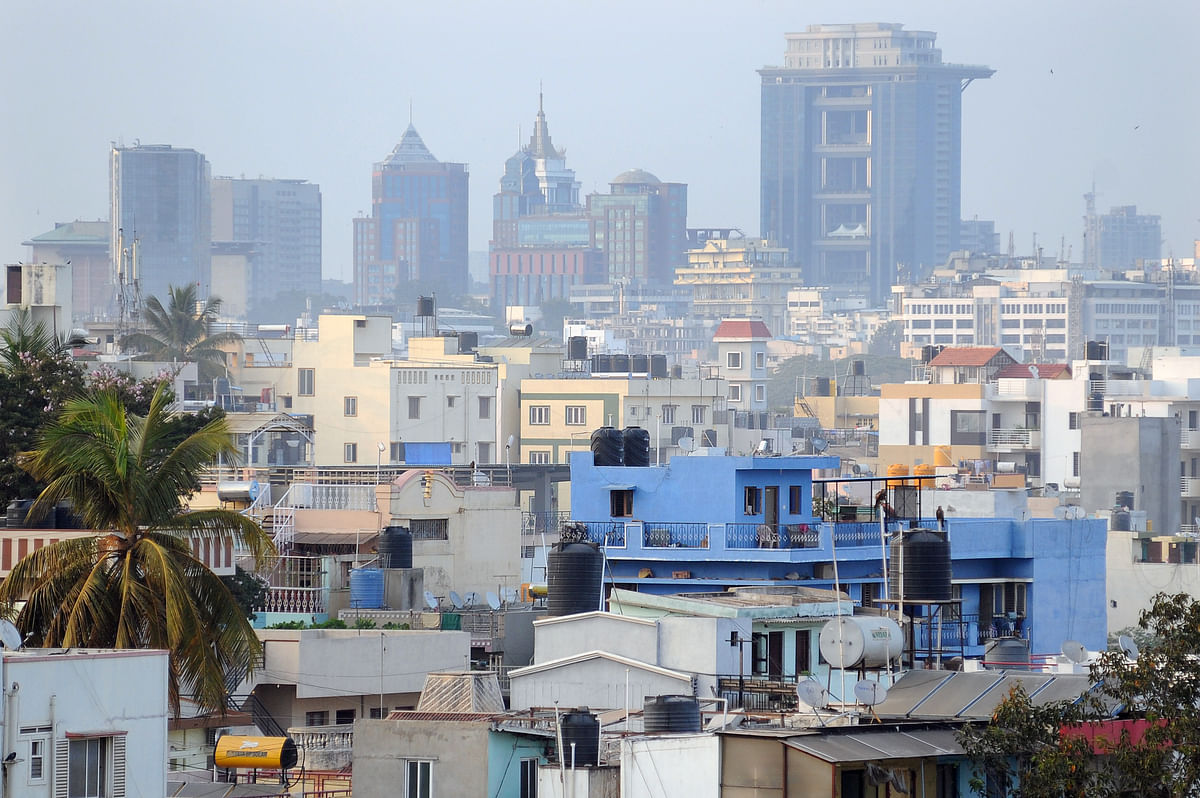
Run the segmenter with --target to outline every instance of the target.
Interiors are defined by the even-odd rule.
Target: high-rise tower
[[[210,168],[205,156],[191,149],[178,149],[168,145],[136,145],[132,147],[114,146],[110,154],[110,260],[115,287],[118,270],[128,270],[136,259],[136,274],[141,298],[156,296],[166,305],[168,286],[199,285],[198,296],[210,294]]]
[[[960,214],[961,93],[972,80],[993,75],[988,67],[944,63],[933,32],[904,30],[896,23],[810,25],[805,32],[786,34],[784,65],[761,68],[761,228],[764,236],[788,248],[804,270],[806,283],[844,288],[882,303],[897,278],[913,280],[943,262],[958,245]]]
[[[360,304],[389,304],[394,301],[396,288],[407,281],[419,281],[423,288],[459,293],[468,289],[468,170],[466,164],[437,161],[411,123],[388,158],[374,166],[372,177],[372,215],[354,219],[354,280],[356,301]]]

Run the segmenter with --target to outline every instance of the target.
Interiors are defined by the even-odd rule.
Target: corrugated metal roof
[[[823,734],[790,738],[784,744],[832,763],[918,758],[964,754],[956,738],[956,732],[951,729],[926,729],[909,731],[874,731],[849,734]]]

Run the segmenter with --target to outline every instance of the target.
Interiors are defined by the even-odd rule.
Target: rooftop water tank
[[[350,608],[355,609],[379,609],[383,607],[384,601],[384,588],[383,571],[377,568],[359,568],[350,570]]]
[[[823,658],[834,668],[846,668],[861,667],[868,668],[883,667],[900,659],[904,648],[904,637],[899,624],[891,618],[880,616],[843,616],[826,622],[819,635],[819,649]]]
[[[631,360],[629,355],[620,353],[612,355],[612,370],[617,373],[622,374],[629,374],[631,366]]]
[[[377,545],[380,567],[392,569],[411,569],[413,565],[413,538],[409,528],[402,526],[386,526],[380,532]]]
[[[562,616],[594,611],[600,609],[602,578],[603,556],[596,544],[584,542],[559,543],[553,547],[547,556],[548,616]]]
[[[621,466],[624,461],[624,436],[622,432],[613,427],[606,426],[597,429],[591,434],[590,446],[595,466]]]
[[[588,356],[588,349],[587,338],[584,336],[572,336],[568,338],[567,347],[567,359],[577,361],[587,360]]]
[[[597,716],[588,711],[587,707],[582,707],[577,710],[562,715],[559,723],[562,742],[561,761],[567,767],[593,767],[599,764],[600,725]]]
[[[701,729],[701,714],[698,700],[695,696],[679,695],[662,695],[646,698],[644,702],[644,732],[649,733],[699,733]]]
[[[652,354],[650,357],[650,377],[657,379],[667,378],[668,374],[667,357],[663,354]]]
[[[642,354],[636,354],[631,357],[631,369],[634,374],[649,374],[650,370],[650,361],[649,356]]]
[[[650,463],[650,438],[648,430],[635,426],[625,427],[623,434],[623,465],[634,467],[648,467]]]
[[[889,588],[891,596],[909,603],[950,601],[952,597],[951,578],[951,553],[949,540],[940,532],[924,528],[904,530],[898,539],[890,544],[889,561]]]

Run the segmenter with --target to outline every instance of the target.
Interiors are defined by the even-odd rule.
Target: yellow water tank
[[[953,466],[951,447],[948,445],[939,445],[934,447],[934,467],[949,467]]]
[[[913,470],[913,475],[926,478],[915,480],[914,482],[920,489],[933,489],[935,485],[935,481],[933,477],[936,475],[936,469],[933,464],[917,464]]]
[[[287,770],[296,766],[298,759],[298,750],[293,740],[289,737],[267,737],[227,735],[217,738],[214,754],[214,761],[217,767],[226,768],[255,769],[254,768]]]
[[[903,479],[893,480],[892,477],[906,477],[909,473],[909,467],[904,464],[890,464],[886,470],[886,474],[889,478],[886,483],[889,488],[907,484],[907,481]]]

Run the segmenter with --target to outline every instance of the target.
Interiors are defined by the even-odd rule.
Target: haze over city
[[[1037,3],[656,3],[356,4],[338,8],[316,3],[7,3],[0,50],[10,119],[0,136],[8,156],[0,161],[0,253],[8,263],[27,257],[19,242],[72,218],[101,219],[108,215],[107,153],[111,141],[193,147],[208,156],[214,175],[302,178],[319,184],[323,195],[324,276],[351,279],[351,218],[370,207],[370,169],[393,148],[411,118],[437,158],[468,163],[471,171],[470,250],[486,250],[491,231],[491,200],[506,159],[529,134],[542,85],[550,129],[582,183],[582,193],[606,190],[611,177],[634,166],[689,185],[688,225],[738,226],[749,234],[759,233],[759,77],[754,70],[783,61],[784,34],[817,23],[885,20],[936,33],[945,61],[994,67],[994,77],[971,85],[963,95],[962,218],[992,218],[1005,244],[1011,230],[1018,253],[1031,250],[1033,233],[1047,254],[1057,253],[1061,235],[1079,259],[1083,192],[1095,181],[1099,207],[1136,204],[1140,212],[1162,215],[1163,255],[1189,256],[1200,226],[1189,191],[1200,165],[1191,134],[1200,118],[1186,91],[1200,76],[1188,40],[1200,17],[1195,4]]]

